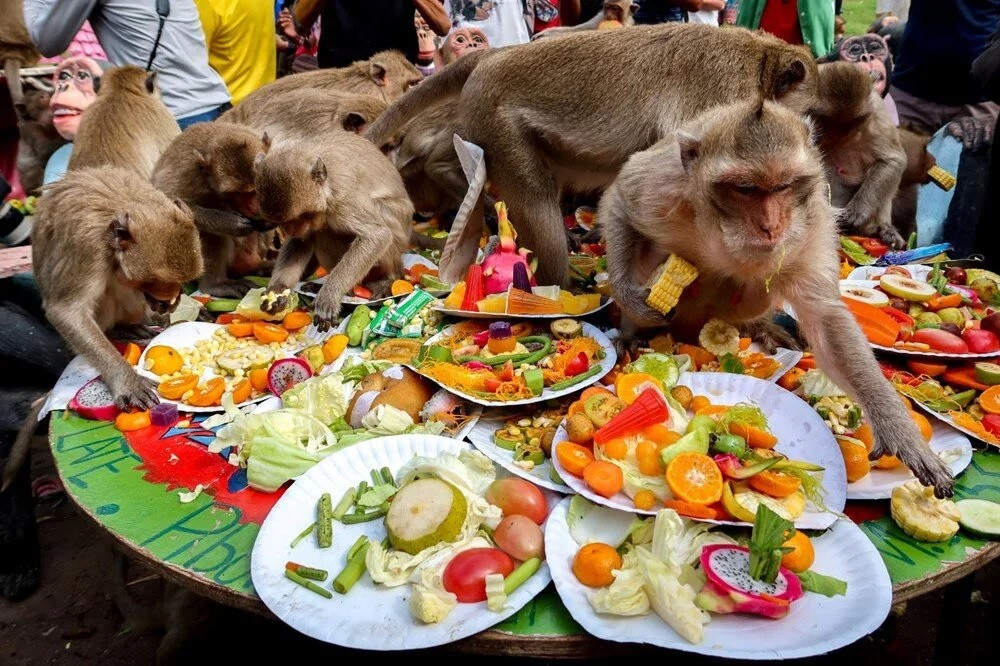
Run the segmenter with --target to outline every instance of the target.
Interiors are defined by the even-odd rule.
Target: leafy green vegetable
[[[661,561],[644,548],[636,548],[639,570],[645,582],[644,587],[652,609],[676,632],[691,643],[700,643],[704,635],[704,625],[709,622],[709,614],[697,607],[694,601],[700,586],[696,587],[691,583],[697,582],[697,575],[691,566],[680,568]]]
[[[745,368],[741,360],[733,354],[727,353],[720,358],[720,368],[722,372],[734,374],[744,374]]]
[[[635,548],[626,545],[622,558],[622,566],[614,575],[614,580],[611,585],[604,588],[599,588],[588,594],[588,601],[597,613],[621,616],[632,616],[643,615],[649,612],[650,608],[649,599],[644,589],[645,581],[638,568],[638,558]]]
[[[800,580],[805,590],[829,597],[846,595],[847,585],[845,581],[811,571],[796,574]]]
[[[649,353],[643,355],[627,366],[625,372],[635,372],[648,374],[656,378],[668,389],[676,384],[680,376],[680,369],[676,360],[671,356],[660,353]]]
[[[340,371],[343,381],[356,383],[368,375],[385,370],[393,364],[389,361],[379,360],[362,361],[359,357],[349,357]]]
[[[315,376],[290,388],[282,394],[281,399],[285,408],[304,412],[316,418],[325,424],[331,424],[345,417],[353,391],[353,384],[345,383],[341,374],[333,373],[327,375]]]
[[[678,513],[672,510],[664,509],[657,513],[654,523],[652,542],[652,555],[658,559],[676,567],[690,565],[696,562],[704,546],[716,544],[735,544],[733,540],[721,532],[712,532],[715,525],[683,519]]]
[[[392,497],[398,490],[395,485],[387,483],[368,488],[356,501],[357,505],[368,508],[378,507],[385,501]]]
[[[728,431],[728,426],[732,423],[738,423],[748,425],[761,430],[768,430],[768,424],[767,419],[763,412],[759,407],[746,403],[739,403],[730,408],[725,413],[718,421],[720,431],[724,432]]]
[[[183,321],[190,322],[198,319],[202,306],[200,302],[185,294],[181,294],[178,303],[169,316],[169,321],[171,325]]]
[[[817,369],[813,369],[808,371],[802,376],[800,384],[802,395],[810,397],[835,397],[846,396],[847,394],[835,384],[821,371]]]
[[[823,498],[822,489],[822,473],[818,473],[792,466],[782,466],[780,470],[782,472],[799,478],[802,483],[802,490],[808,500],[820,511],[827,511]]]
[[[769,584],[775,581],[779,569],[782,556],[793,549],[783,547],[784,543],[795,533],[794,523],[781,517],[762,503],[758,506],[749,544],[750,553],[749,564],[749,572],[751,577]]]
[[[853,240],[844,236],[840,236],[840,245],[843,252],[855,263],[862,266],[872,265],[876,260],[864,250],[862,246]]]

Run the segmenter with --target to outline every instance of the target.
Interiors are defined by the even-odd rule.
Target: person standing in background
[[[276,78],[276,57],[273,7],[259,0],[194,0],[199,13],[207,47],[209,64],[222,77],[229,91],[232,103],[237,104],[250,93]]]
[[[701,9],[698,11],[688,11],[688,23],[695,23],[713,25],[717,26],[721,24],[721,13],[726,7],[726,0],[702,0]]]
[[[157,72],[157,81],[164,103],[175,117],[182,128],[194,123],[213,120],[230,106],[230,97],[224,81],[210,66],[198,12],[192,0],[54,0],[24,0],[25,23],[37,48],[43,55],[53,56],[64,52],[85,21],[89,20],[102,47],[113,64],[146,67]],[[157,11],[158,4],[168,12],[163,17]]]
[[[763,30],[791,44],[804,44],[810,48],[814,57],[819,58],[829,54],[834,45],[834,0],[741,0],[736,25],[753,30]]]
[[[533,12],[529,21],[524,0],[445,0],[445,9],[452,28],[477,28],[486,35],[490,46],[494,48],[526,43],[530,40],[534,24]]]

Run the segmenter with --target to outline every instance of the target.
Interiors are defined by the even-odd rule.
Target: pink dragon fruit
[[[485,257],[482,263],[486,294],[494,294],[506,292],[514,280],[514,265],[523,264],[532,285],[537,284],[527,260],[530,251],[523,249],[518,250],[516,243],[517,233],[507,217],[507,210],[504,202],[497,202],[496,207],[498,218],[498,230],[499,244],[491,254]]]
[[[313,372],[308,362],[301,358],[296,357],[277,360],[269,367],[267,379],[270,391],[276,396],[280,396],[291,387],[308,379],[313,376]]]
[[[704,546],[699,560],[707,578],[705,585],[696,597],[695,603],[701,609],[718,614],[733,613],[749,613],[771,618],[783,618],[789,613],[791,603],[803,596],[802,585],[797,576],[786,568],[780,568],[775,583],[769,584],[753,579],[749,572],[750,550],[745,547],[721,544]]]
[[[82,386],[68,404],[69,409],[86,419],[104,421],[113,421],[121,413],[115,402],[114,397],[109,387],[98,377],[88,382]]]

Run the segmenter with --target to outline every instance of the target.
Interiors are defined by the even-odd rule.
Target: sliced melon
[[[467,502],[463,494],[451,484],[436,478],[417,479],[397,491],[384,521],[392,547],[412,555],[436,544],[455,540],[460,533],[466,517]]]
[[[238,371],[249,372],[254,369],[267,368],[274,360],[274,352],[267,346],[254,346],[248,348],[234,349],[223,352],[216,359],[216,364],[225,373],[234,374]]]
[[[883,274],[879,280],[880,287],[889,294],[911,301],[923,302],[929,300],[937,294],[937,290],[931,285],[925,282],[918,281],[899,274]]]
[[[767,495],[753,491],[737,492],[733,496],[735,503],[750,514],[756,516],[758,506],[762,503],[786,520],[793,520],[799,517],[804,511],[806,502],[804,495],[800,489],[791,495],[780,499],[771,497]]]
[[[840,284],[840,294],[845,297],[849,298],[877,307],[884,307],[889,305],[889,297],[884,293],[868,287],[856,285],[850,285]]]

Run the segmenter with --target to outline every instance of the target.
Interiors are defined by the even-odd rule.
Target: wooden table
[[[83,420],[68,412],[54,412],[51,419],[50,442],[56,465],[71,500],[103,531],[111,535],[126,553],[139,559],[169,579],[218,602],[264,615],[271,615],[255,593],[250,576],[250,554],[259,526],[280,494],[265,494],[246,487],[245,474],[226,462],[225,455],[209,453],[206,446],[214,435],[195,424],[186,429],[148,429],[125,437],[109,424]],[[849,502],[847,512],[870,537],[882,555],[894,585],[894,603],[903,602],[964,577],[1000,555],[1000,544],[971,538],[961,533],[945,544],[918,543],[900,531],[888,515],[888,502]],[[609,643],[589,636],[574,622],[551,586],[528,605],[496,628],[455,644],[455,649],[483,654],[510,654],[510,638],[518,636],[517,651],[525,656],[552,657],[585,655],[590,658],[624,652],[637,646]],[[976,451],[972,463],[956,483],[956,497],[1000,501],[1000,451]],[[180,503],[179,492],[192,490],[199,482],[208,490],[189,503]]]

